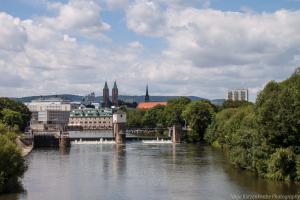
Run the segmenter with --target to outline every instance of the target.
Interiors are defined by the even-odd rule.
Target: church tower
[[[103,89],[103,107],[109,107],[110,106],[109,103],[110,105],[109,98],[109,89],[106,81],[105,84],[105,85]]]
[[[112,91],[112,103],[114,106],[118,106],[118,90],[117,85],[115,80],[114,85]]]
[[[149,102],[150,100],[148,89],[148,85],[147,83],[146,89],[145,102]]]

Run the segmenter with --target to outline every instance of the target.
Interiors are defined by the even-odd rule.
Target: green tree
[[[172,126],[175,124],[179,124],[184,125],[185,122],[184,121],[182,117],[182,113],[185,108],[191,101],[189,98],[185,97],[179,97],[181,98],[173,99],[169,100],[167,105],[165,108],[165,112],[166,122],[167,126]]]
[[[226,109],[222,110],[213,116],[212,122],[209,126],[205,134],[205,140],[211,144],[214,142],[216,142],[220,144],[221,145],[225,144],[226,127],[225,126],[227,123],[228,119],[229,119],[236,113],[238,109],[234,108],[228,108],[230,109]]]
[[[21,114],[22,120],[23,122],[21,126],[19,127],[22,132],[25,129],[29,122],[31,118],[31,113],[27,107],[22,103],[8,98],[5,98],[1,97],[0,100],[0,119],[2,119],[1,112],[4,109],[9,109],[13,111],[15,111]]]
[[[233,108],[237,108],[239,107],[253,105],[253,103],[246,101],[239,101],[228,100],[224,101],[224,102],[221,108],[222,109]]]
[[[289,148],[283,149],[285,148],[278,148],[271,156],[268,162],[268,172],[267,176],[270,178],[280,180],[291,180],[295,178],[296,174],[296,156],[293,151]]]
[[[143,120],[143,125],[150,128],[160,127],[164,127],[165,125],[165,114],[164,110],[165,106],[159,105],[156,106],[146,111],[144,116],[143,117],[142,122]]]
[[[300,75],[294,75],[285,81],[280,83],[272,82],[268,83],[264,89],[257,98],[256,105],[256,114],[258,121],[259,129],[266,139],[269,145],[275,148],[294,146],[299,146],[300,142]]]
[[[139,109],[132,109],[134,110],[129,110],[127,114],[127,126],[130,128],[141,128],[143,125],[143,117],[145,113],[145,110]]]
[[[2,121],[3,123],[7,124],[7,125],[12,127],[17,126],[19,128],[24,126],[24,121],[23,123],[22,115],[18,112],[14,111],[10,109],[6,109],[6,108],[1,111]]]
[[[200,140],[203,140],[206,129],[208,127],[212,120],[213,112],[213,107],[209,102],[203,101],[196,101],[192,102],[187,105],[182,113],[182,117],[187,120],[187,122],[191,129],[198,134]]]
[[[15,140],[16,136],[14,131],[11,128],[4,125],[0,123],[0,193],[7,192],[15,191],[20,185],[19,180],[23,175],[27,168],[25,161],[16,145]]]
[[[225,147],[228,153],[230,161],[235,165],[239,167],[252,170],[256,172],[261,176],[281,180],[300,180],[300,120],[300,75],[295,73],[288,79],[279,83],[272,81],[267,84],[263,91],[261,91],[254,106],[245,104],[238,105],[231,102],[224,106],[230,108],[224,108],[214,116],[211,124],[205,134],[205,139],[212,144],[218,144]]]

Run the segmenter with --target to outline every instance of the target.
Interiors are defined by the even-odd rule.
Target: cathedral
[[[118,104],[118,90],[116,81],[115,80],[114,85],[112,91],[112,101],[110,101],[109,90],[107,83],[106,81],[105,84],[105,85],[103,89],[103,90],[102,107],[107,108],[111,107],[112,106],[116,106],[117,108]]]

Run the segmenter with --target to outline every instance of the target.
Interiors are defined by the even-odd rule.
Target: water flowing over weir
[[[107,130],[108,131],[71,131],[70,130],[69,135],[71,142],[71,144],[78,144],[81,140],[81,144],[88,143],[90,140],[90,143],[99,143],[97,144],[106,143],[110,143],[115,140],[111,131]],[[167,136],[139,136],[134,134],[128,133],[126,133],[126,142],[134,142],[155,143],[169,143],[171,142],[171,138]]]
[[[101,140],[81,140],[83,139],[72,141],[71,143],[72,145],[83,144],[115,144],[117,143],[113,140],[109,140],[101,138],[99,139]],[[134,142],[148,144],[172,144],[172,141],[170,140],[158,139],[158,138],[155,140],[147,140],[135,141],[131,141]]]

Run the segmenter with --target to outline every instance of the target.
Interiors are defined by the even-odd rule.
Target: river
[[[177,144],[154,144],[128,143],[122,147],[114,144],[73,144],[70,149],[62,151],[51,149],[36,149],[26,158],[29,166],[23,180],[24,193],[5,195],[0,196],[0,200],[21,200],[25,199],[32,200],[80,200],[85,199],[90,200],[103,199],[114,200],[149,199],[178,200],[201,199],[205,200],[234,199],[240,197],[239,195],[262,194],[300,194],[300,189],[299,185],[267,180],[256,177],[253,173],[236,169],[229,164],[223,153],[208,146]]]

